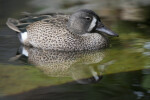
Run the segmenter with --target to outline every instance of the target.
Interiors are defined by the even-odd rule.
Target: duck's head
[[[99,17],[96,13],[91,10],[83,9],[84,10],[80,10],[72,14],[69,19],[68,24],[67,23],[69,31],[71,31],[73,33],[78,34],[91,33],[95,33],[95,32],[107,34],[111,36],[117,36],[119,35],[115,33],[106,27],[104,26]]]

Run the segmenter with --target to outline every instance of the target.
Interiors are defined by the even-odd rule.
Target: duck
[[[55,13],[45,14],[35,15],[37,14],[29,14],[25,16],[26,17],[20,19],[8,18],[7,22],[6,23],[9,28],[17,32],[18,34],[19,39],[22,44],[26,46],[29,46],[46,50],[68,51],[74,51],[97,50],[105,48],[109,46],[109,41],[108,37],[111,36],[118,36],[118,34],[114,32],[105,26],[102,22],[100,18],[94,11],[87,9],[83,9],[76,11],[72,14]]]

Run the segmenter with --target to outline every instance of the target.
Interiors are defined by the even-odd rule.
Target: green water
[[[40,0],[28,0],[20,2],[18,0],[14,0],[14,3],[7,0],[0,0],[0,46],[0,100],[105,100],[150,100],[150,2],[147,0],[139,1],[141,0],[111,0],[113,1],[105,0],[96,0],[90,1],[86,0],[80,1],[57,0],[53,1],[43,0],[41,3]],[[110,36],[110,47],[104,50],[95,51],[91,52],[67,52],[45,51],[37,50],[39,49],[26,48],[30,56],[27,58],[23,56],[16,55],[18,50],[21,45],[17,37],[16,33],[9,29],[5,24],[8,17],[20,18],[20,12],[26,11],[39,13],[54,12],[60,12],[71,13],[80,8],[88,8],[93,10],[101,16],[103,22],[114,31],[119,34],[119,37],[111,38]],[[14,4],[17,2],[17,5]]]

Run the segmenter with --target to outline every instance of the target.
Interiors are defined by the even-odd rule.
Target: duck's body
[[[28,37],[26,41],[28,42],[35,47],[46,49],[63,50],[68,51],[87,50],[98,49],[103,47],[107,45],[108,43],[107,38],[103,36],[98,34],[99,33],[91,33],[93,34],[86,33],[82,35],[76,34],[74,34],[67,29],[68,16],[61,15],[57,15],[57,16],[49,18],[39,21],[36,22],[28,26],[27,29]]]
[[[103,24],[99,23],[100,19],[98,17],[93,11],[89,10],[81,10],[71,15],[64,15],[60,14],[54,15],[42,15],[43,17],[39,16],[41,17],[36,16],[32,17],[30,16],[25,19],[21,20],[17,20],[9,19],[7,23],[8,26],[12,29],[18,32],[20,32],[19,37],[20,37],[20,41],[25,45],[30,46],[30,45],[34,47],[45,49],[57,50],[66,51],[74,51],[89,50],[93,50],[102,48],[107,47],[108,43],[108,40],[106,36],[95,31],[93,31],[97,29],[95,28],[99,26],[104,28]],[[102,32],[109,33],[113,32],[112,31],[108,30],[102,30]],[[82,16],[83,18],[85,17],[87,18],[88,15],[88,18],[91,18],[91,22],[89,19],[80,19]],[[40,20],[36,21],[37,19],[35,18],[41,18]],[[27,23],[23,27],[22,23]],[[33,19],[32,20],[32,21],[29,20]]]

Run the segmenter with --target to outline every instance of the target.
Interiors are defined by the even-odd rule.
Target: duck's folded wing
[[[9,28],[17,32],[21,32],[18,27],[15,27],[18,25],[19,21],[15,19],[11,18],[8,18],[8,19],[6,23]]]
[[[8,18],[7,22],[6,23],[9,28],[17,32],[22,32],[26,31],[26,27],[31,24],[37,21],[38,21],[49,18],[56,15],[55,13],[47,14],[38,15],[34,14],[26,13],[28,14],[25,13],[23,18],[17,20],[17,19],[12,18]]]

